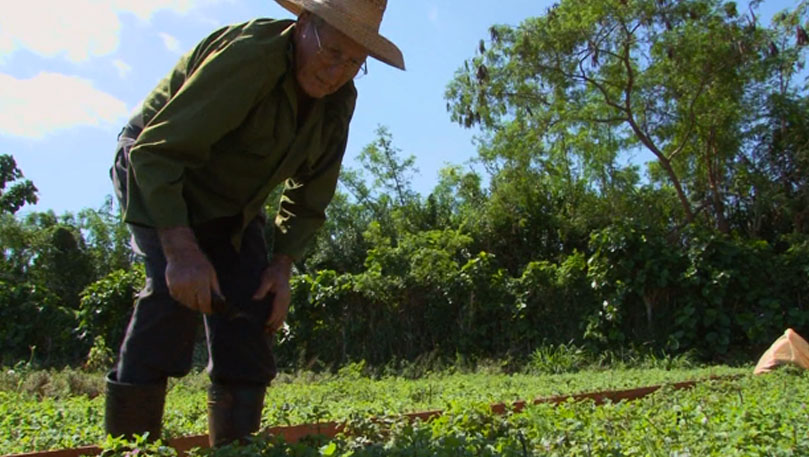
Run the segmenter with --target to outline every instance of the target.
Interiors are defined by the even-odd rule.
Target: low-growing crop
[[[544,456],[592,457],[597,456],[723,456],[803,456],[809,454],[809,415],[805,400],[809,394],[809,375],[795,370],[783,370],[770,375],[703,382],[688,390],[662,389],[653,395],[630,402],[625,401],[597,406],[592,402],[569,402],[558,405],[542,404],[530,406],[518,413],[496,415],[483,403],[451,406],[443,415],[425,422],[392,417],[380,421],[353,417],[344,432],[334,438],[312,437],[292,445],[277,437],[258,436],[246,442],[215,449],[193,449],[189,457],[253,457],[296,456],[353,457],[503,456],[507,457]],[[139,455],[167,457],[160,452],[141,447]],[[124,453],[108,453],[108,457],[132,455]]]
[[[464,408],[472,405],[523,400],[553,395],[626,388],[706,378],[710,376],[747,373],[751,368],[713,367],[687,370],[639,369],[605,370],[587,370],[572,374],[546,375],[478,373],[437,373],[414,380],[394,376],[378,378],[365,377],[357,367],[349,367],[333,375],[281,376],[268,391],[262,421],[263,427],[394,415],[424,410]],[[17,383],[6,383],[0,394],[0,447],[5,454],[74,447],[103,442],[103,395],[94,396],[80,390],[70,396],[65,374],[50,372],[33,372],[17,378]],[[164,418],[164,438],[206,433],[207,428],[205,389],[207,382],[205,374],[196,373],[170,383]],[[81,380],[96,379],[103,387],[101,373],[92,377],[83,373]],[[64,385],[59,389],[52,389],[50,383]],[[48,393],[57,391],[63,393],[52,398]]]

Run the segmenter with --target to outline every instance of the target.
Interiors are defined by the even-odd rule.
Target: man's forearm
[[[294,262],[293,258],[289,255],[280,253],[275,253],[277,254],[273,254],[271,261],[279,266],[285,267],[290,272],[292,265]]]
[[[274,253],[267,270],[278,273],[288,282],[291,276],[294,259],[290,255],[279,253]]]
[[[199,252],[200,249],[193,231],[189,227],[183,226],[163,228],[157,230],[162,247],[167,260],[171,261],[186,255],[190,252]]]

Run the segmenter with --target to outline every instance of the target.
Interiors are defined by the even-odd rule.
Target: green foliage
[[[94,339],[83,368],[89,371],[96,372],[105,370],[112,366],[115,360],[115,354],[112,349],[108,346],[104,339],[101,335],[97,335]]]
[[[572,345],[561,344],[557,346],[547,346],[536,349],[531,355],[529,362],[529,368],[532,372],[557,374],[562,373],[574,373],[580,370],[586,362],[586,358],[583,349]]]
[[[128,229],[114,208],[112,198],[108,196],[100,209],[84,209],[79,212],[75,224],[81,232],[86,244],[86,248],[92,263],[96,277],[101,277],[115,270],[128,268],[132,262],[133,256],[130,245],[131,236]]]
[[[11,214],[15,213],[26,204],[37,204],[38,198],[36,194],[38,190],[30,180],[23,179],[23,174],[17,167],[16,162],[12,156],[4,154],[0,154],[0,214],[6,213]]]
[[[150,457],[178,457],[177,451],[160,440],[150,441],[148,432],[143,435],[136,435],[132,440],[107,436],[104,442],[100,445],[102,457],[133,457],[137,456]]]
[[[295,444],[287,443],[278,437],[256,436],[241,444],[194,450],[189,455],[199,457],[279,456],[480,456],[564,455],[569,456],[620,455],[707,455],[774,456],[805,455],[809,450],[804,400],[809,392],[805,371],[783,369],[765,376],[743,376],[737,379],[702,382],[687,390],[676,390],[666,387],[645,398],[597,406],[589,401],[531,405],[518,413],[496,415],[488,409],[489,400],[463,391],[463,387],[475,392],[485,386],[478,380],[465,379],[457,387],[459,396],[452,399],[441,394],[445,413],[428,421],[409,421],[397,415],[400,411],[387,405],[387,415],[380,420],[371,420],[366,413],[350,413],[345,432],[334,438],[311,436]],[[148,443],[140,437],[130,442],[108,438],[102,444],[104,455],[111,457],[136,455],[167,457],[177,455],[161,443]],[[353,378],[347,403],[367,395]],[[504,392],[523,393],[511,378],[500,378]],[[534,377],[530,379],[542,382],[585,378],[594,374],[584,373],[575,377]],[[632,385],[647,385],[662,381],[663,377],[639,376]],[[386,400],[394,400],[400,393],[380,390]],[[294,386],[303,394],[310,385]],[[588,391],[608,386],[597,382]],[[340,408],[335,402],[328,414]],[[613,383],[611,388],[621,388],[621,383]],[[64,409],[63,416],[68,417],[71,413]]]
[[[485,405],[451,407],[447,413],[427,422],[410,422],[404,419],[390,418],[382,424],[359,420],[354,421],[346,432],[333,439],[313,438],[303,443],[291,445],[272,437],[255,438],[246,447],[204,451],[205,456],[268,455],[376,456],[504,456],[547,455],[583,456],[640,455],[704,455],[783,456],[802,455],[809,451],[805,422],[807,413],[801,403],[807,392],[805,374],[782,372],[767,377],[745,378],[739,381],[706,382],[686,392],[666,389],[640,400],[595,406],[592,402],[566,403],[555,406],[545,404],[530,406],[520,413],[498,416],[489,411]]]
[[[340,272],[360,272],[367,251],[371,246],[363,235],[373,220],[381,225],[386,236],[391,237],[395,242],[400,232],[436,228],[435,211],[423,211],[417,193],[411,188],[410,177],[418,171],[414,168],[415,156],[400,158],[400,150],[393,145],[392,135],[386,127],[379,126],[376,132],[378,138],[362,150],[359,156],[362,170],[345,169],[340,174],[340,188],[346,192],[338,191],[327,212],[327,221],[325,229],[315,242],[315,253],[304,261],[307,268],[335,269]],[[370,186],[365,180],[370,179]],[[367,178],[365,172],[371,174]]]
[[[414,167],[415,159],[412,155],[404,159],[399,159],[399,150],[394,147],[392,141],[392,136],[386,127],[380,126],[376,130],[377,139],[362,150],[359,157],[361,162],[374,179],[373,188],[378,189],[386,194],[391,194],[399,206],[404,206],[417,197],[410,187],[410,176],[418,171]]]
[[[95,346],[103,348],[118,348],[123,338],[126,325],[131,315],[136,294],[143,286],[145,279],[145,273],[142,265],[138,265],[129,271],[117,270],[87,286],[82,292],[80,305],[76,314],[78,323],[77,327],[79,339],[93,341]],[[101,338],[100,342],[96,343],[97,338]]]
[[[85,209],[76,217],[69,213],[59,217],[51,212],[31,213],[22,218],[0,213],[0,284],[0,331],[4,336],[0,346],[0,362],[8,364],[27,359],[33,350],[36,362],[45,365],[59,365],[67,363],[80,363],[93,343],[94,334],[80,335],[90,326],[93,319],[81,305],[84,288],[114,269],[128,268],[130,263],[128,243],[129,237],[124,226],[113,213],[110,202],[100,210]],[[106,304],[95,301],[96,310],[106,319],[116,308],[107,308]],[[88,293],[98,293],[100,285]],[[98,331],[112,331],[106,327]],[[125,277],[133,275],[120,272]]]
[[[512,331],[518,334],[519,340],[524,342],[524,349],[535,347],[547,341],[562,343],[581,334],[584,324],[583,316],[588,316],[594,308],[595,298],[587,280],[587,266],[584,254],[575,252],[559,265],[545,261],[528,263],[521,276],[510,281],[509,288],[510,292],[516,299],[515,305],[516,311],[511,321],[515,327]]]
[[[745,171],[757,146],[761,102],[775,94],[796,90],[795,71],[805,58],[806,46],[786,42],[787,27],[762,28],[756,22],[753,2],[750,15],[731,14],[736,5],[717,0],[660,1],[656,0],[569,1],[556,3],[541,16],[529,18],[517,27],[497,25],[490,28],[490,39],[457,71],[445,94],[453,120],[467,127],[479,125],[485,134],[480,157],[489,164],[518,162],[549,173],[558,172],[570,189],[580,178],[603,194],[611,193],[625,170],[618,161],[619,155],[643,150],[654,158],[649,175],[655,185],[668,189],[679,207],[664,224],[705,223],[726,234],[732,231],[739,189],[734,182]],[[786,22],[795,27],[798,14],[791,14]],[[772,52],[777,40],[784,52]]]
[[[764,120],[757,127],[755,132],[758,142],[749,159],[739,165],[739,171],[733,184],[739,197],[738,225],[748,227],[747,231],[757,234],[766,240],[776,240],[780,234],[797,233],[806,234],[809,215],[809,144],[809,102],[806,98],[788,94],[774,94],[764,101],[767,110],[763,113]]]
[[[445,371],[430,373],[417,379],[407,379],[396,375],[367,376],[370,366],[359,363],[345,367],[335,375],[307,372],[294,376],[285,374],[279,377],[268,391],[262,416],[262,427],[308,423],[319,421],[349,421],[353,428],[369,433],[382,430],[384,423],[374,426],[367,419],[372,416],[393,417],[408,412],[441,409],[459,411],[479,409],[478,405],[584,392],[626,388],[706,378],[710,376],[748,373],[751,368],[708,367],[697,369],[681,369],[677,365],[646,370],[632,369],[607,369],[603,366],[585,367],[576,374],[539,375],[515,373],[511,374],[496,373],[491,370],[461,373],[458,367],[449,367]],[[103,374],[71,370],[59,371],[4,370],[0,375],[0,449],[12,453],[83,446],[100,443],[111,454],[137,448],[157,452],[160,445],[137,446],[118,440],[105,439],[103,431]],[[170,382],[165,409],[163,438],[206,433],[207,428],[205,390],[209,382],[206,375],[200,372]]]
[[[745,240],[696,229],[687,231],[678,248],[672,240],[650,228],[627,224],[612,226],[592,236],[593,253],[589,261],[588,275],[603,304],[591,317],[586,336],[601,343],[614,344],[640,340],[674,351],[693,349],[708,357],[724,356],[735,348],[752,347],[761,350],[786,328],[805,329],[808,317],[805,304],[806,284],[805,241],[795,240],[786,252],[777,252],[766,242]]]
[[[39,398],[50,398],[55,400],[85,396],[89,398],[95,398],[104,392],[104,381],[103,376],[99,376],[97,372],[89,372],[72,368],[40,370],[27,363],[19,363],[12,368],[5,368],[0,374],[0,391],[6,391],[25,396],[33,396]]]
[[[609,363],[639,363],[627,353],[657,354],[660,367],[681,363],[681,359],[749,359],[789,327],[809,334],[809,243],[808,89],[799,85],[809,40],[805,30],[809,9],[805,0],[764,26],[754,18],[760,1],[743,9],[722,0],[565,0],[515,27],[496,25],[447,88],[448,108],[459,123],[480,128],[476,161],[444,168],[433,191],[424,197],[412,189],[415,159],[395,146],[391,131],[379,126],[376,139],[359,153],[359,170],[344,170],[326,221],[309,254],[297,264],[289,320],[274,350],[282,368],[332,371],[351,362],[366,361],[368,369],[403,368],[413,376],[449,363],[470,367],[500,359],[510,371],[532,359],[540,371],[580,369],[576,350],[599,351]],[[22,199],[17,199],[0,217],[0,364],[104,366],[118,345],[143,271],[133,266],[126,227],[108,199],[100,209],[59,216],[49,212],[12,216]],[[21,182],[12,158],[0,162],[2,184]],[[267,199],[267,213],[276,212],[279,192]],[[653,160],[643,169],[644,156]]]
[[[630,224],[616,224],[593,234],[591,238],[591,249],[593,254],[588,260],[588,277],[591,281],[592,287],[601,299],[601,305],[591,317],[585,336],[602,343],[613,344],[625,343],[627,339],[661,343],[660,333],[671,328],[667,312],[678,274],[685,268],[680,252],[674,244],[665,238],[665,234],[656,232],[650,227]]]
[[[325,250],[307,261],[306,273],[294,281],[289,330],[276,347],[288,366],[327,367],[363,359],[376,366],[393,360],[506,358],[524,360],[536,354],[533,348],[579,340],[605,348],[641,344],[663,351],[696,351],[705,358],[717,357],[759,348],[781,332],[787,321],[770,314],[788,314],[790,325],[804,325],[802,275],[797,256],[773,250],[765,243],[719,236],[707,228],[671,228],[679,213],[674,192],[648,185],[638,188],[638,177],[632,169],[618,169],[603,160],[591,164],[607,167],[608,173],[577,167],[563,155],[536,158],[537,145],[514,136],[499,136],[481,150],[495,158],[508,151],[506,160],[486,162],[497,167],[487,194],[480,187],[480,178],[451,167],[444,170],[442,181],[426,201],[419,201],[406,187],[397,199],[380,192],[385,185],[392,192],[410,165],[399,160],[386,129],[363,157],[376,179],[367,187],[360,174],[349,173],[345,179],[355,199],[338,198],[340,225],[331,226],[319,245]],[[779,270],[771,276],[752,276],[740,265],[755,265],[763,271]],[[704,244],[726,246],[717,252],[699,252]],[[322,268],[330,255],[339,269]],[[616,222],[616,214],[630,214],[625,222]],[[435,228],[440,220],[450,227]]]
[[[3,336],[0,346],[0,357],[4,364],[11,364],[18,361],[53,357],[62,357],[76,349],[72,334],[73,324],[73,314],[71,310],[61,305],[58,297],[46,288],[40,288],[33,284],[0,280],[0,332]]]

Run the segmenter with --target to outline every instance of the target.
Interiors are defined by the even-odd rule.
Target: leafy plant
[[[452,408],[462,409],[474,405],[523,400],[554,395],[625,388],[704,378],[715,375],[748,373],[751,368],[710,367],[685,369],[661,363],[656,369],[636,369],[616,368],[608,370],[592,356],[591,363],[574,373],[555,374],[497,373],[487,370],[464,372],[459,368],[427,374],[416,380],[390,374],[383,376],[374,375],[366,365],[354,364],[338,374],[306,373],[279,376],[268,391],[262,418],[262,426],[292,425],[317,421],[350,421],[358,426],[370,416],[389,417],[408,412]],[[49,371],[36,370],[11,372],[7,369],[0,373],[0,448],[12,453],[83,446],[103,442],[103,373],[90,374],[79,370]],[[205,433],[207,429],[205,389],[209,382],[205,374],[201,371],[170,382],[164,417],[164,435],[172,437]],[[643,357],[638,356],[633,363],[642,364]]]

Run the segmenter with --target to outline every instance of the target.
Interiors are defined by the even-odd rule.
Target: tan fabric
[[[367,49],[372,57],[402,70],[405,69],[404,59],[398,47],[387,39],[379,34],[379,28],[388,0],[275,0],[282,6],[298,16],[304,9],[320,17],[330,25],[348,36]]]
[[[777,339],[767,351],[763,354],[755,368],[754,374],[761,374],[769,372],[781,365],[790,363],[801,367],[805,369],[809,369],[809,344],[798,334],[791,329],[787,329],[784,335]]]

